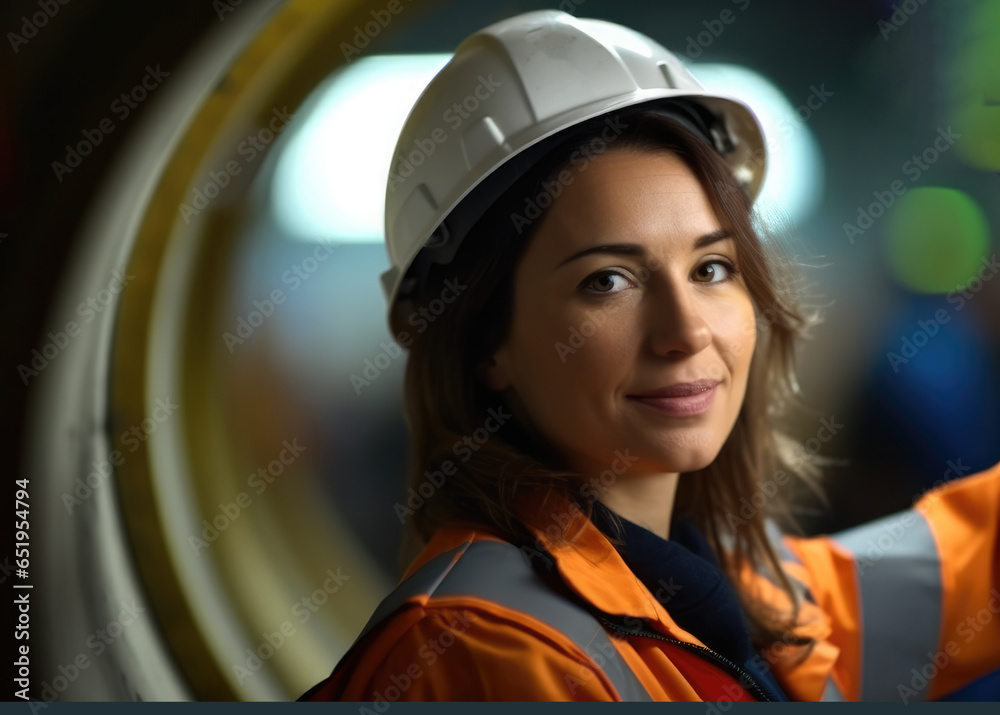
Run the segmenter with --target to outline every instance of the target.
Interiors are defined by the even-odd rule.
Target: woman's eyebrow
[[[600,244],[583,249],[569,256],[554,267],[553,271],[572,261],[587,255],[596,253],[635,256],[643,256],[647,253],[645,247],[637,244],[623,243],[619,244]],[[694,241],[692,250],[697,250],[720,241],[733,238],[731,232],[725,229],[721,229],[699,237]]]

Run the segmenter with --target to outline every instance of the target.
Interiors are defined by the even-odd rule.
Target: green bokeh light
[[[886,255],[890,272],[899,283],[911,291],[922,293],[946,293],[966,284],[976,273],[990,246],[989,226],[984,212],[970,196],[958,190],[938,187],[920,187],[909,190],[896,201],[888,216]]]
[[[950,85],[954,94],[950,119],[961,138],[955,145],[957,154],[969,166],[990,171],[1000,171],[1000,0],[982,0],[972,5],[964,28],[960,34],[952,64]]]
[[[971,167],[986,171],[1000,171],[1000,106],[989,106],[982,101],[972,101],[954,108],[952,118],[954,131],[961,136],[955,144],[956,152],[964,163]]]

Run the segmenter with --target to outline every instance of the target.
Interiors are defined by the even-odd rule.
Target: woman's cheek
[[[714,332],[728,344],[732,350],[742,352],[746,345],[752,345],[756,338],[756,319],[752,303],[747,295],[738,300],[728,301],[719,305],[711,321]]]
[[[755,351],[757,338],[756,327],[751,321],[751,327],[741,326],[734,334],[725,351],[729,354],[726,360],[730,365],[735,377],[739,377],[738,373],[747,373]]]
[[[740,330],[741,345],[748,361],[755,350],[758,333],[757,317],[753,304],[747,295],[742,324]]]
[[[621,297],[587,304],[575,304],[546,308],[543,302],[534,316],[534,328],[531,332],[531,360],[541,377],[552,382],[547,387],[556,391],[580,394],[580,380],[587,384],[596,384],[630,358],[628,345],[633,342],[639,326],[635,325],[636,310],[629,300]],[[556,306],[559,302],[554,300],[547,305]]]

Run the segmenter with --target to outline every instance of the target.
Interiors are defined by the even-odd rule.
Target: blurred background
[[[0,120],[0,271],[4,293],[3,441],[17,479],[29,479],[31,570],[22,578],[4,561],[0,580],[32,583],[32,695],[44,699],[290,700],[327,675],[396,578],[407,449],[400,394],[405,361],[387,331],[378,274],[388,266],[380,226],[389,157],[410,105],[463,37],[494,21],[543,6],[618,22],[647,33],[683,58],[703,83],[741,97],[758,111],[769,137],[770,163],[760,209],[784,249],[799,262],[808,304],[821,308],[826,319],[799,353],[803,409],[786,427],[812,453],[838,461],[825,474],[826,503],[803,493],[799,524],[806,533],[832,532],[905,507],[935,483],[986,469],[1000,460],[1000,267],[995,236],[1000,220],[1000,2],[723,0],[696,4],[641,0],[479,3],[468,0],[226,0],[156,3],[20,0],[4,3]]]

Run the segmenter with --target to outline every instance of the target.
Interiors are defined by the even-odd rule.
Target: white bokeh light
[[[450,58],[448,54],[380,55],[360,59],[321,85],[310,104],[309,113],[277,161],[270,204],[279,228],[291,238],[309,241],[382,242],[385,187],[393,148],[410,109],[428,82]],[[706,88],[744,100],[754,110],[764,128],[767,145],[767,171],[757,207],[762,214],[801,222],[817,208],[823,191],[823,160],[817,141],[796,108],[776,86],[762,76],[741,66],[718,64],[693,64],[689,68]]]
[[[695,65],[688,68],[707,89],[738,98],[751,107],[763,126],[767,152],[767,162],[764,183],[757,201],[757,207],[763,216],[776,216],[785,217],[798,224],[817,209],[823,194],[823,158],[818,142],[797,109],[777,87],[761,75],[743,67],[721,64]],[[815,111],[822,111],[822,105],[816,110],[804,105],[806,118]]]
[[[392,151],[407,115],[421,92],[451,56],[447,54],[373,56],[359,59],[322,86],[311,111],[278,160],[273,184],[272,205],[278,225],[291,237],[305,240],[382,241],[384,198]]]

